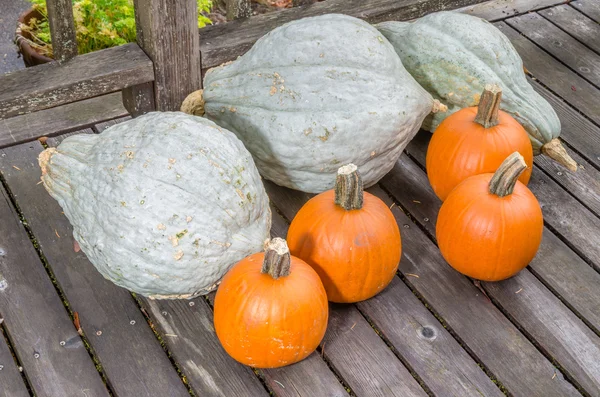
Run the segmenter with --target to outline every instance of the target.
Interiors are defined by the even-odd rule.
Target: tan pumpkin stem
[[[488,83],[485,87],[480,99],[476,116],[474,121],[481,125],[485,128],[489,128],[498,125],[498,115],[502,94],[502,90],[500,86],[496,84],[490,85]]]
[[[340,206],[346,210],[362,209],[363,203],[363,182],[356,165],[352,164],[348,164],[339,168],[338,171],[335,187],[335,204]]]
[[[269,274],[274,279],[287,276],[290,274],[290,269],[291,259],[289,249],[285,240],[281,238],[274,238],[268,242],[266,246],[264,259],[261,271],[264,274]]]
[[[514,152],[505,159],[494,174],[489,183],[489,192],[500,197],[504,197],[513,193],[514,188],[520,176],[525,169],[527,169],[527,165],[522,155],[518,152]]]
[[[204,116],[205,112],[204,105],[205,107],[205,102],[203,96],[203,90],[197,90],[188,95],[183,102],[181,106],[180,110],[185,113],[198,116]]]
[[[578,166],[576,162],[571,157],[567,152],[562,144],[558,138],[554,138],[549,142],[543,145],[541,149],[542,153],[543,153],[564,166],[573,172],[577,171]]]

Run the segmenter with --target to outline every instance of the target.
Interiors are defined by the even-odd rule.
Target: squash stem
[[[267,243],[261,273],[270,275],[274,279],[281,277],[289,276],[290,272],[291,258],[289,249],[285,240],[281,238],[274,238]]]
[[[502,94],[502,90],[500,86],[496,84],[491,85],[486,85],[480,99],[476,116],[474,121],[482,126],[486,129],[495,126],[499,123],[498,116]]]
[[[489,192],[500,197],[504,197],[513,193],[514,188],[521,174],[527,167],[523,157],[519,152],[514,152],[505,159],[494,174],[489,183]]]
[[[348,164],[339,168],[338,171],[335,187],[335,204],[340,206],[346,210],[362,209],[363,203],[363,182],[356,165],[352,164]]]
[[[543,153],[559,163],[566,167],[571,171],[576,172],[578,168],[576,161],[569,155],[564,147],[558,138],[554,138],[549,142],[543,145],[541,148],[542,153]]]

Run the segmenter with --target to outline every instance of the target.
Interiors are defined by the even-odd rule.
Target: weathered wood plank
[[[50,30],[54,59],[62,62],[70,59],[74,57],[78,54],[75,25],[74,20],[72,2],[71,0],[49,0],[47,4],[48,19]]]
[[[2,288],[0,292],[0,305],[5,324],[11,340],[33,390],[37,396],[64,396],[84,393],[88,396],[108,396],[108,392],[83,343],[68,315],[61,299],[51,281],[15,211],[11,207],[10,200],[4,188],[0,188],[0,269]]]
[[[75,252],[71,226],[58,204],[39,183],[40,172],[36,157],[43,149],[39,141],[4,149],[0,158],[0,170],[35,236],[72,310],[78,313],[81,326],[101,363],[104,371],[114,392],[118,394],[135,396],[150,395],[188,396],[188,392],[129,292],[104,279],[87,259],[83,252]],[[46,142],[51,146],[57,145],[58,141],[50,139]]]
[[[349,386],[355,394],[367,396],[423,396],[427,395],[404,366],[394,355],[385,343],[380,339],[354,305],[330,304],[330,312],[327,332],[321,344],[321,353]],[[288,213],[292,207],[297,210],[301,200],[307,196],[275,185],[267,181],[272,200],[276,200]],[[273,236],[284,237],[287,233],[287,223],[277,214],[273,219]],[[286,200],[289,196],[296,204],[286,205]]]
[[[595,0],[579,0],[570,4],[574,7],[592,19],[599,23],[600,23],[600,3]]]
[[[456,11],[486,19],[489,21],[496,21],[520,14],[560,4],[564,4],[568,0],[494,0],[461,8]]]
[[[250,0],[226,0],[226,15],[228,20],[232,20],[236,19],[249,17],[252,13]]]
[[[52,147],[56,147],[64,140],[68,137],[75,135],[82,134],[93,134],[94,132],[91,127],[83,130],[75,131],[63,134],[53,137],[47,139],[46,142],[47,146]],[[2,151],[6,158],[6,150],[12,155],[9,157],[16,157],[13,153],[13,148]],[[33,155],[29,155],[32,157],[26,159],[26,161],[29,160],[29,162],[35,164],[37,159]],[[35,177],[40,176],[39,172],[35,172]],[[21,144],[23,148],[27,147],[26,144]],[[20,152],[20,149],[14,149],[15,152]],[[2,164],[0,161],[0,170],[2,170]],[[11,161],[8,159],[3,159],[6,161]],[[38,147],[35,144],[34,147]],[[31,143],[30,146],[34,144]],[[26,156],[26,152],[24,155]],[[25,151],[25,149],[22,150]]]
[[[600,128],[581,115],[579,112],[564,101],[557,97],[537,82],[532,81],[533,88],[543,97],[548,101],[557,113],[561,122],[561,138],[581,154],[598,169],[600,169]],[[573,151],[568,151],[572,155]]]
[[[382,315],[373,314],[374,322],[384,334],[396,335],[401,332],[401,342],[393,345],[396,350],[419,376],[430,390],[438,390],[441,395],[465,396],[470,395],[499,395],[499,391],[445,330],[434,320],[428,311],[418,304],[415,298],[407,298],[407,291],[385,292],[391,288],[401,288],[402,283],[393,284],[376,298],[383,299],[388,296],[387,306],[395,309]],[[494,348],[502,349],[507,356],[505,364],[493,363],[505,379],[520,386],[528,382],[527,378],[514,367],[514,362],[524,360],[521,365],[548,368],[548,362],[523,338],[514,336],[519,333],[500,313],[480,302],[468,305],[466,309],[449,308],[447,312],[451,320],[460,322],[462,329],[472,333],[477,327],[477,323],[471,323],[469,310],[482,310],[491,314],[477,314],[478,319],[489,324],[482,334],[495,338],[500,337],[500,344],[497,339],[494,346],[489,345],[489,341],[471,336],[465,336],[470,340],[475,339],[476,356],[481,359],[481,354],[489,360],[494,360],[493,355]],[[290,220],[308,198],[307,194],[279,187],[267,181],[265,185],[271,198]],[[400,263],[400,270],[412,278],[416,272],[403,269],[408,257],[419,257],[419,252],[411,243],[407,246],[404,236],[407,229],[418,228],[410,222],[400,222],[403,238],[403,258]],[[423,339],[421,334],[414,329],[415,319],[419,325],[429,325],[440,338],[438,344],[432,344],[432,340]],[[439,297],[454,302],[458,299],[462,301],[470,299],[477,300],[474,293],[465,298],[465,290],[453,296]],[[456,277],[455,271],[449,271],[447,276],[440,281],[440,286],[455,282],[450,277]],[[371,317],[368,301],[357,304],[364,314]],[[415,305],[402,305],[394,299],[401,295]],[[432,270],[437,266],[442,266],[428,257]],[[519,340],[518,344],[525,346],[525,352],[515,345],[514,338]],[[432,301],[426,299],[437,311],[436,300]],[[536,385],[530,384],[531,390],[535,390]],[[506,342],[507,347],[497,347]],[[398,311],[398,317],[392,315]],[[462,287],[455,287],[460,292]]]
[[[600,124],[600,107],[597,103],[597,99],[600,95],[600,90],[582,78],[578,76],[571,70],[535,45],[535,44],[525,37],[520,35],[517,31],[504,22],[500,22],[493,24],[498,28],[508,37],[521,57],[527,70],[542,83],[559,96],[564,99],[595,122]]]
[[[562,368],[586,390],[591,394],[600,389],[600,365],[596,358],[600,353],[600,338],[533,275],[526,269],[513,278],[497,283],[485,283],[484,287],[492,299],[529,335],[535,340],[538,346],[560,364]],[[408,158],[404,157],[386,178],[384,184],[388,190],[432,236],[435,236],[435,225],[440,202],[429,186],[425,172],[412,163]],[[600,309],[596,301],[587,306],[596,311],[596,319]],[[537,258],[533,261],[557,261],[551,258]],[[590,284],[584,283],[570,293],[579,293],[578,288]],[[406,186],[410,186],[410,192],[406,191]],[[405,178],[409,173],[411,177]]]
[[[32,112],[50,108],[117,91],[130,86],[144,83],[155,80],[151,61],[135,42],[125,45],[93,52],[78,56],[70,62],[60,63],[54,62],[18,71],[0,76],[0,119],[12,117]]]
[[[58,107],[7,119],[0,120],[0,148],[37,139],[42,136],[51,136],[63,133],[82,129],[99,122],[127,115],[127,111],[123,106],[120,92],[107,95],[65,105]]]
[[[114,119],[104,122],[96,124],[95,124],[92,128],[95,133],[99,133],[103,132],[106,128],[131,119],[131,117],[129,116],[125,116],[120,118]]]
[[[536,13],[530,13],[505,20],[507,24],[516,29],[539,46],[576,72],[588,81],[596,86],[600,86],[600,56],[592,51],[587,47],[540,15]],[[593,21],[589,21],[596,25]]]
[[[134,0],[136,13],[137,35],[137,42],[153,62],[155,81],[154,89],[156,110],[165,111],[179,110],[182,102],[188,94],[201,88],[201,68],[200,49],[197,20],[197,2],[186,0]]]
[[[218,340],[213,327],[212,312],[203,297],[192,300],[184,300],[162,301],[143,299],[139,300],[152,320],[157,330],[173,355],[175,360],[185,374],[192,389],[199,396],[230,396],[251,397],[268,396],[267,392],[251,369],[240,364],[231,358],[223,349]]]
[[[551,21],[567,32],[578,40],[599,53],[600,53],[600,40],[597,39],[600,37],[600,27],[597,23],[568,5],[563,5],[539,11],[539,14]]]
[[[10,351],[1,329],[0,330],[0,386],[0,397],[29,397],[29,393],[20,372],[19,371],[15,361]]]
[[[135,117],[149,112],[155,110],[154,84],[151,82],[146,83],[126,88],[122,91],[123,105],[133,117]]]
[[[202,54],[202,69],[208,69],[234,59],[244,53],[261,37],[273,29],[284,24],[297,19],[331,13],[342,13],[363,19],[371,23],[376,23],[389,20],[405,20],[419,17],[434,11],[454,9],[465,6],[482,2],[482,0],[374,0],[370,1],[356,0],[329,0],[310,5],[254,16],[248,19],[237,20],[226,23],[202,28],[200,36],[200,46]]]

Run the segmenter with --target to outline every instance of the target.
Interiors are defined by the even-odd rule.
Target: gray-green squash
[[[424,118],[438,105],[405,69],[388,40],[370,24],[356,18],[335,14],[301,19],[279,27],[259,39],[247,53],[231,63],[209,70],[205,76],[203,94],[195,93],[185,101],[182,110],[202,114],[236,134],[252,154],[263,177],[280,185],[308,192],[318,193],[332,188],[339,165],[354,163],[359,167],[366,186],[373,185],[391,169],[404,148],[417,132]],[[203,95],[204,104],[197,101]]]
[[[268,199],[252,157],[235,135],[206,119],[178,112],[153,112],[109,128],[100,134],[82,134],[67,138],[58,147],[45,150],[39,157],[43,183],[47,190],[59,203],[74,229],[73,234],[81,249],[102,275],[116,284],[139,294],[153,298],[189,298],[210,292],[233,264],[250,254],[261,251],[270,231],[271,215]]]
[[[537,94],[527,80],[521,59],[507,37],[493,25],[480,18],[456,12],[443,11],[430,14],[411,22],[384,22],[375,26],[391,42],[401,59],[404,66],[419,83],[435,98],[448,107],[448,111],[435,113],[425,120],[423,128],[432,132],[449,115],[465,107],[476,106],[485,84],[499,84],[503,91],[501,109],[511,114],[528,131],[535,155],[543,152],[575,172],[577,164],[566,152],[558,139],[561,128],[560,121],[555,111],[547,101]]]

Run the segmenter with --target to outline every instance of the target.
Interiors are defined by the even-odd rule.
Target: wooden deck
[[[75,252],[70,224],[41,184],[37,157],[44,145],[56,146],[63,136],[0,149],[0,311],[0,396],[158,396],[296,396],[503,396],[543,397],[600,396],[600,1],[518,0],[472,6],[464,11],[491,19],[511,40],[522,57],[535,89],[550,101],[562,121],[562,137],[571,156],[581,165],[574,174],[542,157],[536,157],[530,188],[541,203],[546,227],[540,251],[528,268],[511,279],[497,283],[482,283],[480,290],[471,280],[455,272],[443,260],[436,246],[434,228],[440,203],[431,190],[424,171],[425,154],[430,134],[422,131],[408,147],[393,170],[371,191],[389,204],[401,229],[404,250],[397,277],[381,295],[355,305],[332,305],[328,333],[317,351],[301,363],[277,370],[252,370],[233,361],[221,348],[212,326],[212,295],[188,301],[151,301],[133,295],[103,279],[81,252]],[[272,235],[285,236],[290,221],[309,195],[265,183],[274,207]],[[79,132],[98,133],[122,117]],[[116,107],[105,113],[113,117],[125,115],[124,109]],[[19,135],[26,125],[11,125],[10,130]]]

